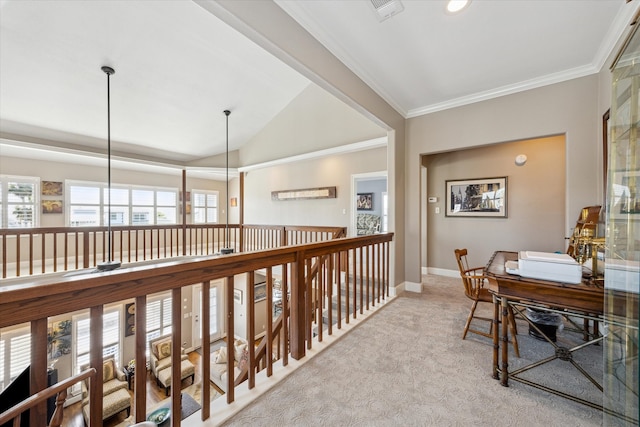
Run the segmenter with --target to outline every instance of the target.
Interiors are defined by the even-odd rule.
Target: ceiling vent
[[[375,12],[378,19],[381,22],[403,11],[404,7],[400,0],[370,0]]]

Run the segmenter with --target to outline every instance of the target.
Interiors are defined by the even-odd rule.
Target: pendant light
[[[220,250],[222,255],[234,253],[234,249],[230,247],[229,232],[229,131],[228,133],[229,125],[229,120],[230,110],[224,110],[224,114],[226,115],[226,198],[226,217],[225,238],[226,246]]]
[[[107,166],[108,171],[107,182],[108,186],[107,201],[108,210],[107,221],[108,228],[107,235],[108,240],[107,249],[107,261],[99,264],[97,266],[98,271],[109,271],[120,267],[121,263],[118,261],[112,260],[112,246],[111,219],[111,151],[110,128],[110,76],[114,74],[115,70],[108,66],[102,66],[101,69],[107,76],[107,161],[108,159]]]

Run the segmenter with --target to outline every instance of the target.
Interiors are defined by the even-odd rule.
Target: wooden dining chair
[[[483,267],[478,267],[470,268],[468,262],[467,255],[468,253],[467,249],[456,249],[454,251],[458,265],[466,296],[473,301],[464,329],[462,339],[465,339],[468,332],[491,338],[493,337],[493,319],[488,317],[476,316],[475,312],[479,302],[489,303],[493,304],[493,296],[484,286],[486,280]],[[512,308],[508,308],[508,320],[511,337],[511,341],[516,357],[519,357],[519,349],[517,339],[517,329]],[[489,332],[471,328],[471,323],[474,318],[480,320],[489,321]]]

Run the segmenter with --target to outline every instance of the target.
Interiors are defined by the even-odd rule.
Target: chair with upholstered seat
[[[468,332],[491,338],[493,337],[493,319],[474,315],[479,302],[484,302],[493,304],[493,296],[484,286],[486,280],[483,267],[478,267],[470,268],[467,258],[468,253],[467,249],[455,249],[455,254],[465,291],[465,295],[473,301],[463,332],[462,339],[465,339]],[[508,319],[509,327],[512,339],[512,343],[516,357],[519,357],[519,350],[517,340],[517,330],[513,310],[509,306]],[[489,333],[482,330],[471,328],[471,323],[474,318],[480,320],[489,321]]]

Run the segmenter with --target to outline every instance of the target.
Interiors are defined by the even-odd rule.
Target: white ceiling
[[[276,0],[279,5],[400,113],[406,118],[595,73],[601,69],[607,56],[620,37],[626,24],[638,8],[638,1],[627,5],[625,0],[556,0],[552,1],[530,0],[473,0],[467,8],[455,15],[446,13],[444,0],[403,0],[404,10],[380,23],[369,0],[347,1],[310,1]]]
[[[117,71],[111,78],[111,132],[113,153],[179,165],[225,152],[225,109],[230,109],[229,149],[238,149],[264,127],[310,82],[192,1],[34,1],[0,0],[0,131],[24,139],[42,138],[64,147],[104,153],[106,134],[106,76],[99,67],[110,64]],[[403,1],[405,11],[379,23],[368,0],[336,1],[275,1],[405,117],[409,117],[598,72],[640,2],[626,4],[624,0],[530,0],[508,1],[476,0],[458,16],[444,13],[445,1]],[[15,155],[15,145],[0,145],[0,155]]]

